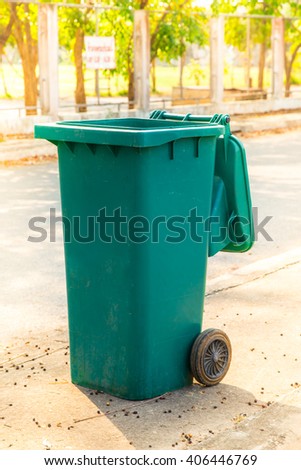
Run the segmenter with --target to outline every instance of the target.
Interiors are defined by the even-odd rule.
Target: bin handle
[[[203,115],[193,115],[189,113],[185,115],[169,113],[165,110],[155,110],[150,113],[150,119],[164,119],[180,121],[199,122],[205,122],[214,124],[218,124],[226,126],[230,124],[230,116],[227,114],[214,114],[213,116]]]
[[[168,113],[166,110],[155,110],[150,113],[149,119],[165,119],[178,121],[185,122],[183,121],[205,123],[219,125],[223,125],[225,129],[225,132],[223,137],[224,141],[224,145],[225,159],[227,159],[227,150],[229,138],[231,134],[230,125],[230,118],[229,114],[219,114],[217,113],[211,116],[205,115],[192,115],[190,112],[185,115]]]

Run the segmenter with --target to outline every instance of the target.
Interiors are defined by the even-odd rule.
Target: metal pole
[[[58,85],[58,26],[57,5],[53,4],[39,4],[38,9],[38,42],[39,64],[40,99],[42,114],[48,114],[56,118],[58,113],[59,92]]]
[[[95,92],[97,99],[97,103],[99,106],[100,102],[100,98],[99,79],[99,69],[96,69],[95,72]],[[96,26],[95,29],[95,33],[97,37],[99,33],[98,10],[98,9],[99,8],[95,7],[95,16],[96,14],[95,21]]]
[[[272,94],[273,98],[278,99],[283,98],[283,87],[284,65],[284,22],[283,18],[274,18],[272,21],[272,58],[273,56],[272,65]]]
[[[224,88],[223,84],[224,62],[224,17],[220,16],[211,18],[210,23],[210,94],[211,102],[218,104],[222,102],[223,98],[223,94]]]
[[[250,65],[251,59],[250,40],[250,17],[247,17],[247,59],[247,65],[246,76],[247,88],[248,90],[251,88],[250,77]]]
[[[135,100],[135,106],[141,115],[147,115],[149,111],[150,91],[149,81],[150,69],[150,43],[149,20],[149,12],[145,10],[136,10],[134,17],[134,68]]]

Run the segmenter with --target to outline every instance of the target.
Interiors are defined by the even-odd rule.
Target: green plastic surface
[[[65,254],[69,323],[71,374],[74,383],[107,392],[120,397],[135,400],[150,398],[193,383],[189,363],[190,349],[196,337],[201,331],[207,260],[209,254],[214,254],[208,230],[199,230],[198,234],[203,236],[203,243],[195,243],[188,236],[180,243],[169,243],[164,240],[169,231],[164,224],[160,225],[158,241],[141,243],[113,241],[107,244],[98,237],[88,243],[80,243],[69,236],[74,229],[74,216],[80,216],[80,231],[83,236],[88,232],[88,216],[97,216],[99,210],[105,207],[109,215],[118,207],[127,218],[142,215],[150,221],[159,216],[187,216],[193,207],[206,219],[213,213],[220,214],[226,224],[231,215],[250,206],[250,199],[243,204],[235,199],[240,195],[244,199],[249,192],[245,165],[239,162],[245,158],[241,150],[236,150],[236,140],[225,140],[227,129],[225,125],[207,120],[178,122],[157,113],[150,119],[122,119],[36,125],[35,136],[55,142],[58,146],[62,207],[62,214],[73,223],[65,225]],[[240,249],[228,240],[218,249]],[[231,189],[236,178],[242,179],[236,189]],[[232,174],[233,164],[242,174]],[[228,167],[227,162],[231,162],[233,153],[234,163]],[[225,144],[229,146],[230,152],[225,152]]]
[[[119,119],[92,121],[75,121],[71,122],[65,121],[54,124],[45,124],[35,126],[35,136],[55,142],[61,141],[68,142],[83,142],[92,144],[125,146],[132,147],[152,147],[162,145],[168,142],[174,141],[179,139],[193,137],[218,136],[224,133],[224,127],[218,124],[211,125],[207,123],[175,122],[161,121],[139,118],[129,118],[125,119]]]
[[[248,250],[252,247],[254,239],[254,233],[252,207],[246,158],[244,147],[238,139],[231,134],[228,139],[226,152],[223,140],[218,139],[217,143],[215,169],[214,173],[215,177],[212,204],[211,216],[219,218],[220,222],[218,224],[212,223],[211,241],[213,240],[214,230],[218,233],[227,233],[227,237],[221,237],[221,242],[209,243],[209,256],[212,256],[219,251],[238,252],[243,252]]]

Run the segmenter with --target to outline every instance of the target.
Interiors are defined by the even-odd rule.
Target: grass
[[[12,66],[8,64],[2,64],[0,76],[0,98],[5,99],[23,99],[23,77],[22,68],[20,64]],[[166,67],[158,66],[156,70],[157,95],[171,96],[172,86],[179,86],[179,68],[171,66]],[[61,99],[73,99],[75,87],[75,77],[74,66],[70,65],[60,64],[59,69],[59,91]],[[245,69],[242,67],[237,67],[225,71],[224,76],[224,82],[225,88],[245,88]],[[110,87],[112,96],[126,96],[127,86],[126,82],[122,76],[117,76],[110,79]],[[95,96],[95,71],[88,68],[85,72],[85,86],[87,96]],[[184,86],[195,86],[195,82],[191,75],[191,71],[188,65],[184,67],[183,82]],[[108,96],[108,80],[99,72],[100,80],[99,84],[101,96]],[[203,70],[203,76],[201,79],[200,86],[209,87],[209,69],[208,67]],[[251,68],[251,76],[253,83],[253,87],[256,88],[257,80],[257,68]],[[270,87],[270,72],[266,69],[265,76],[265,88]]]

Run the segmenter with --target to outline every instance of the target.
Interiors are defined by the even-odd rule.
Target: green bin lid
[[[212,123],[205,123],[185,121],[181,122],[164,119],[126,118],[117,118],[119,119],[97,120],[65,121],[48,124],[41,124],[35,125],[34,137],[46,139],[55,143],[62,142],[78,142],[90,144],[113,145],[136,147],[149,147],[158,146],[182,138],[219,136],[225,134],[225,129],[223,125]]]

